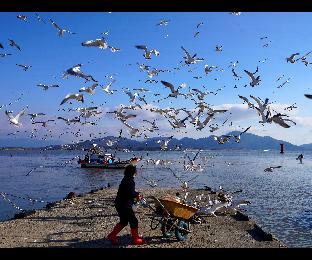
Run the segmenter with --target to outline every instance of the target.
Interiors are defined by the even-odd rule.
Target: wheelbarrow
[[[160,226],[162,233],[164,237],[169,238],[175,235],[176,239],[179,241],[183,241],[187,239],[189,233],[191,233],[190,226],[190,222],[192,218],[199,209],[181,202],[177,198],[167,195],[158,199],[153,196],[149,197],[147,202],[145,199],[145,206],[151,209],[154,213],[152,217],[150,226],[152,230],[156,229]]]

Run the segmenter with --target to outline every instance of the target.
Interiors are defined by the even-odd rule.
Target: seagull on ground
[[[263,171],[268,172],[273,172],[273,169],[281,168],[283,166],[271,166],[267,168]]]

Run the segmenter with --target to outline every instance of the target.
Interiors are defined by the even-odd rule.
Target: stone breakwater
[[[77,195],[71,192],[67,197],[60,201],[48,204],[44,209],[17,214],[14,219],[0,223],[0,247],[61,247],[84,248],[103,248],[118,247],[129,248],[133,247],[152,248],[282,248],[287,246],[263,230],[245,214],[239,211],[235,215],[235,211],[224,210],[217,213],[217,217],[211,216],[205,216],[200,223],[191,224],[191,232],[185,241],[177,241],[176,237],[164,238],[159,227],[153,231],[150,226],[152,213],[151,209],[140,206],[136,209],[136,214],[139,220],[139,230],[148,244],[140,246],[131,245],[130,226],[123,229],[118,236],[119,246],[112,246],[105,238],[119,219],[114,206],[114,199],[118,190],[107,188],[97,189],[85,194]],[[174,195],[178,190],[153,188],[149,189],[139,190],[145,197],[152,196],[159,197],[166,194]],[[203,190],[191,190],[190,194],[194,195],[208,192]]]

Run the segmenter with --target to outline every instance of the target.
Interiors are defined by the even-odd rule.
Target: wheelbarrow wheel
[[[183,241],[187,239],[188,233],[187,231],[184,231],[187,230],[189,230],[189,224],[181,220],[180,220],[176,228],[175,229],[175,235],[178,241]],[[186,229],[184,230],[182,230],[182,229]]]
[[[174,223],[172,219],[167,219],[162,223],[161,230],[164,237],[169,238],[173,236],[174,234],[174,230],[172,226],[173,224]]]

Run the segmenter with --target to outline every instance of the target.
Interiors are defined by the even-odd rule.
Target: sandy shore
[[[77,196],[71,199],[65,199],[43,209],[36,211],[31,214],[19,219],[10,220],[0,223],[0,247],[46,247],[103,248],[112,247],[109,241],[105,239],[106,235],[111,231],[114,224],[118,222],[118,216],[114,207],[113,203],[117,190],[115,189],[106,188]],[[139,220],[139,231],[144,237],[147,243],[146,245],[138,246],[131,245],[130,227],[127,227],[118,235],[119,247],[176,248],[276,248],[287,247],[271,235],[263,231],[255,222],[251,220],[245,215],[240,213],[235,215],[233,211],[224,211],[219,213],[217,217],[209,216],[204,218],[201,224],[192,224],[191,227],[192,232],[185,241],[178,242],[175,236],[168,238],[163,238],[160,228],[152,231],[150,227],[151,219],[151,210],[147,208],[138,207],[136,213]],[[156,188],[152,189],[140,190],[145,197],[152,196],[160,197],[164,194],[175,194],[176,190]],[[193,194],[204,191],[193,191]]]

